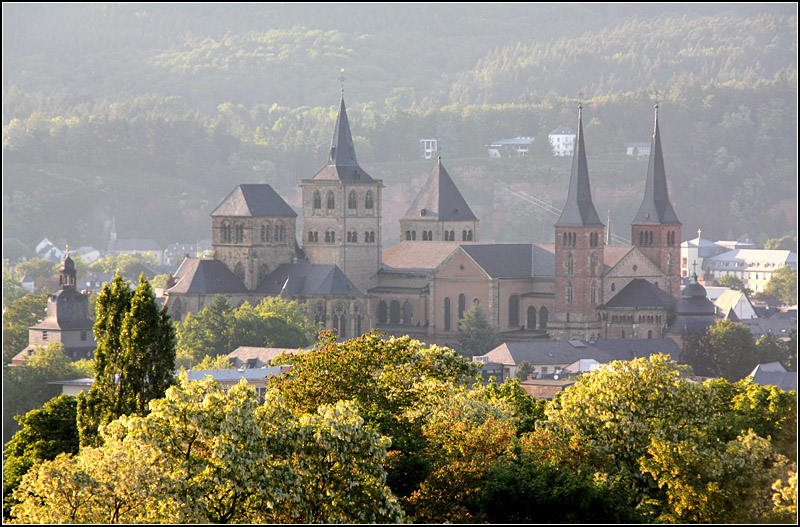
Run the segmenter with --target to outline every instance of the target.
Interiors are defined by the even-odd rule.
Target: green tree
[[[188,313],[183,323],[179,324],[177,329],[178,349],[188,353],[197,361],[208,355],[214,357],[229,353],[233,350],[230,343],[229,329],[232,310],[229,301],[223,296],[217,295],[212,302],[196,314]]]
[[[797,252],[797,236],[786,235],[779,238],[772,238],[765,241],[764,246],[764,250],[787,250]]]
[[[526,381],[529,375],[535,372],[534,367],[527,361],[522,361],[518,366],[515,373],[515,378],[521,381]]]
[[[772,275],[764,290],[767,294],[775,297],[785,304],[796,305],[797,301],[797,271],[787,265],[772,273]]]
[[[707,333],[687,346],[681,360],[691,366],[696,374],[702,376],[723,377],[731,381],[736,381],[741,379],[751,371],[759,363],[756,351],[756,345],[748,326],[725,319],[719,321],[708,329]]]
[[[96,444],[99,427],[123,415],[142,415],[148,411],[148,402],[161,397],[172,382],[175,358],[175,333],[165,309],[158,310],[152,288],[142,273],[135,292],[131,291],[127,283],[118,272],[113,280],[104,286],[97,300],[97,314],[94,331],[98,343],[94,363],[95,380],[87,396],[80,394],[78,400],[78,422],[82,446]]]
[[[3,288],[2,297],[3,305],[10,303],[26,295],[27,291],[21,287],[19,281],[11,273],[7,273],[4,267],[3,276]]]
[[[458,325],[458,343],[459,349],[468,357],[485,354],[492,349],[498,344],[498,337],[495,329],[491,324],[481,308],[478,304],[473,304],[465,313],[463,318]]]
[[[49,400],[59,394],[59,387],[47,383],[56,380],[68,380],[89,376],[91,371],[91,361],[71,362],[64,353],[61,343],[51,342],[44,348],[37,346],[32,356],[22,365],[3,368],[3,440],[5,444],[20,428],[14,417],[24,415],[31,410],[42,407]]]
[[[5,305],[5,311],[3,315],[3,366],[10,364],[12,357],[27,347],[29,336],[29,328],[45,318],[48,294],[28,294]]]
[[[128,254],[108,254],[103,258],[94,262],[89,267],[89,271],[97,273],[110,273],[119,271],[123,273],[131,267],[135,265],[143,265],[149,268],[154,268],[157,264],[157,258],[151,253],[132,253]]]
[[[735,290],[741,291],[745,291],[746,289],[743,281],[734,275],[730,274],[726,274],[717,280],[717,285],[722,287],[726,287]]]
[[[15,269],[19,278],[21,278],[27,273],[29,277],[35,282],[42,279],[57,277],[58,273],[59,265],[48,260],[36,257],[26,262],[19,263]]]
[[[13,492],[19,485],[25,473],[36,464],[46,460],[51,460],[61,453],[77,454],[79,445],[76,420],[77,414],[75,397],[62,395],[47,401],[42,408],[32,410],[23,416],[17,416],[21,428],[6,445],[4,451],[3,476],[3,518],[10,519],[11,508],[16,502],[12,496]]]
[[[170,388],[163,399],[153,401],[151,413],[144,417],[123,417],[102,428],[103,446],[83,448],[75,458],[62,457],[41,464],[26,475],[15,496],[21,503],[12,510],[22,522],[217,523],[378,523],[402,521],[404,514],[386,486],[382,464],[389,441],[365,426],[352,404],[342,401],[332,406],[322,406],[311,414],[295,415],[274,392],[269,392],[264,405],[259,405],[255,391],[243,381],[227,391],[209,378],[191,384],[182,372],[178,385]]]

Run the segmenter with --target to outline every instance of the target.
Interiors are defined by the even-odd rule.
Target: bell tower
[[[555,291],[554,312],[548,330],[556,340],[597,338],[601,335],[601,325],[595,308],[602,303],[602,279],[605,238],[605,227],[599,218],[592,201],[582,122],[582,105],[578,106],[578,129],[573,157],[568,196],[560,216],[555,225]]]
[[[680,259],[681,225],[669,199],[658,121],[658,102],[654,109],[654,127],[643,201],[631,225],[631,234],[632,244],[637,247],[655,264],[666,274],[665,291],[676,298],[680,297]]]

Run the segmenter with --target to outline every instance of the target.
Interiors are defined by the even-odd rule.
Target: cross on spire
[[[339,78],[337,79],[340,81],[341,85],[341,93],[343,97],[344,86],[344,83],[346,79],[345,75],[344,74],[344,68],[341,68],[340,70],[341,74]]]

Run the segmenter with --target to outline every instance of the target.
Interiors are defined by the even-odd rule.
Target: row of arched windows
[[[563,232],[563,240],[562,245],[566,247],[575,247],[576,243],[576,232]]]
[[[346,233],[346,239],[348,243],[359,243],[359,233],[356,231],[350,231]],[[319,231],[312,230],[307,232],[307,241],[310,243],[319,243]],[[365,231],[363,234],[363,243],[375,243],[375,231]],[[336,238],[335,231],[331,230],[325,231],[324,242],[327,243],[336,243]]]
[[[358,197],[356,191],[352,190],[348,196],[348,209],[357,209],[358,205]],[[364,209],[374,209],[374,198],[371,190],[368,190],[365,195],[364,200]],[[333,191],[328,191],[325,199],[326,209],[331,210],[335,209],[335,197]],[[313,195],[312,203],[314,210],[322,209],[322,197],[319,191],[315,191]]]
[[[639,245],[644,246],[649,246],[653,245],[653,231],[639,231]]]
[[[434,241],[433,231],[429,230],[425,230],[421,231],[421,241]],[[462,230],[461,241],[473,241],[473,231],[469,230]],[[444,241],[456,241],[456,232],[452,230],[448,231],[444,231]],[[414,241],[417,239],[417,231],[407,230],[405,233],[405,240]]]
[[[260,240],[262,243],[275,242],[284,242],[286,237],[286,228],[282,223],[278,223],[274,226],[269,223],[260,225]],[[244,243],[244,232],[245,228],[243,224],[238,223],[232,224],[226,222],[221,225],[221,243]]]
[[[413,325],[413,305],[408,301],[404,301],[402,308],[398,300],[393,300],[387,305],[386,301],[381,300],[378,305],[378,322],[381,324],[401,325],[409,326]]]

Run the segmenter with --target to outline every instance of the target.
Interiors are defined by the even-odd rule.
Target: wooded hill
[[[793,231],[796,222],[797,30],[795,5],[608,5],[470,4],[461,6],[417,4],[342,5],[18,4],[3,6],[3,236],[32,245],[45,236],[104,247],[113,215],[121,238],[156,238],[160,243],[208,238],[210,210],[239,182],[269,182],[294,206],[299,205],[298,180],[311,176],[324,164],[338,100],[340,67],[345,69],[345,93],[359,161],[374,176],[385,180],[385,243],[396,237],[394,217],[405,212],[420,181],[434,166],[419,159],[419,138],[438,137],[446,165],[482,219],[486,238],[546,241],[552,232],[552,218],[503,192],[506,184],[562,207],[570,163],[547,154],[546,135],[559,125],[575,126],[578,93],[582,91],[589,165],[598,211],[611,210],[612,228],[624,236],[641,198],[646,166],[623,155],[625,141],[649,141],[656,90],[662,103],[660,118],[671,195],[688,239],[699,226],[707,238],[735,237],[747,232],[759,241]],[[497,138],[535,135],[534,155],[527,159],[489,159],[484,146]]]

